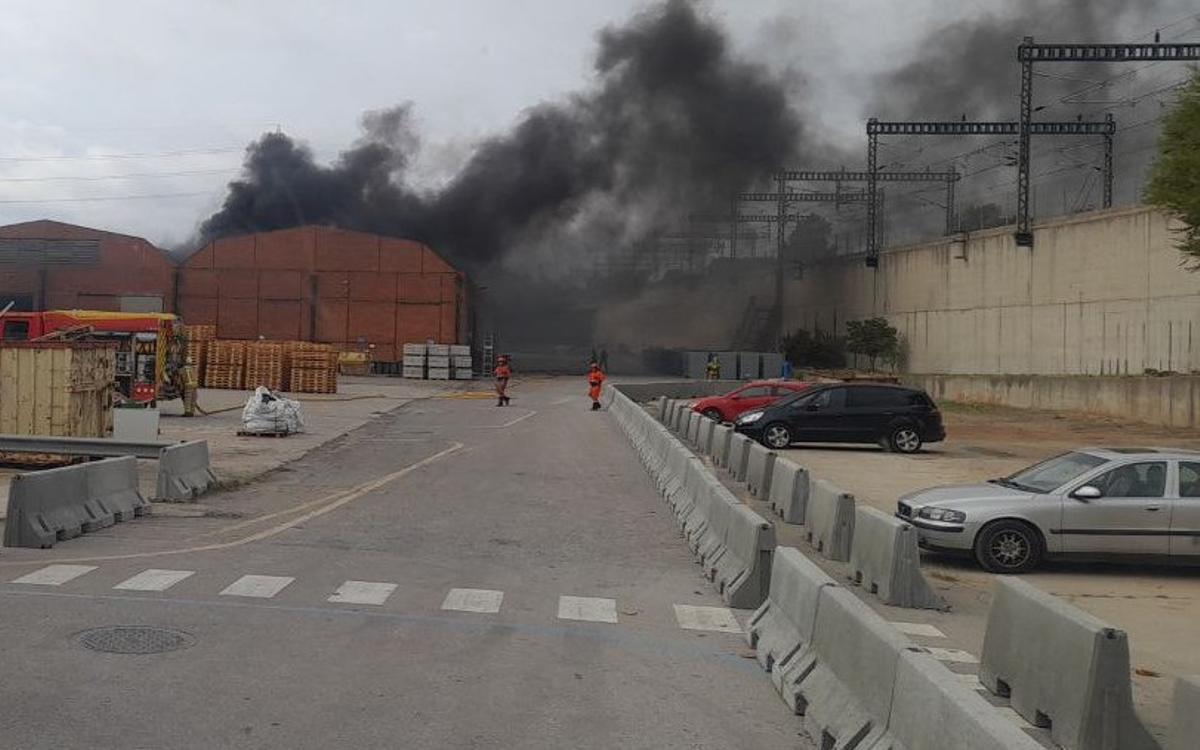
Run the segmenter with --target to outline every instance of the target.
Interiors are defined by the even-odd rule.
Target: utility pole
[[[1046,44],[1035,43],[1033,37],[1027,35],[1018,47],[1017,55],[1021,68],[1021,77],[1018,168],[1017,227],[1015,238],[1018,246],[1033,247],[1033,240],[1030,189],[1031,168],[1030,137],[1040,123],[1033,123],[1033,65],[1037,63],[1179,61],[1200,60],[1200,43],[1186,43]],[[1111,136],[1115,129],[1106,135],[1105,192],[1106,205],[1111,205],[1112,190],[1111,183]]]

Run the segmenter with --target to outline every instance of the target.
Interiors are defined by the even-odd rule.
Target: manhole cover
[[[162,653],[188,647],[194,644],[195,640],[189,633],[164,628],[140,626],[113,626],[84,631],[77,636],[77,640],[84,646],[93,650],[110,653],[127,654],[147,654]]]

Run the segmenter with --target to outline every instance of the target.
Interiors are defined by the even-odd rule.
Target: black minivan
[[[762,409],[746,413],[737,420],[735,429],[773,449],[781,449],[798,442],[843,443],[879,443],[896,452],[915,453],[926,443],[940,442],[946,438],[940,412],[930,397],[922,390],[903,386],[873,382],[821,384]]]

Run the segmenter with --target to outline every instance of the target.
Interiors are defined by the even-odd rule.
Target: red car
[[[704,398],[693,404],[693,410],[718,421],[733,422],[742,414],[748,411],[764,407],[784,397],[806,389],[811,384],[797,381],[766,380],[750,382],[724,395]]]

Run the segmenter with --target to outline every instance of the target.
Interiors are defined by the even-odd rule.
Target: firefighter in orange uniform
[[[498,398],[497,406],[505,406],[509,404],[510,399],[506,394],[507,385],[511,376],[511,369],[509,363],[509,359],[506,355],[502,355],[497,358],[497,365],[494,371],[495,381],[495,387]]]
[[[589,395],[592,400],[592,411],[601,409],[600,401],[602,386],[606,378],[598,363],[593,362],[590,367],[590,371],[588,377],[589,391]]]

